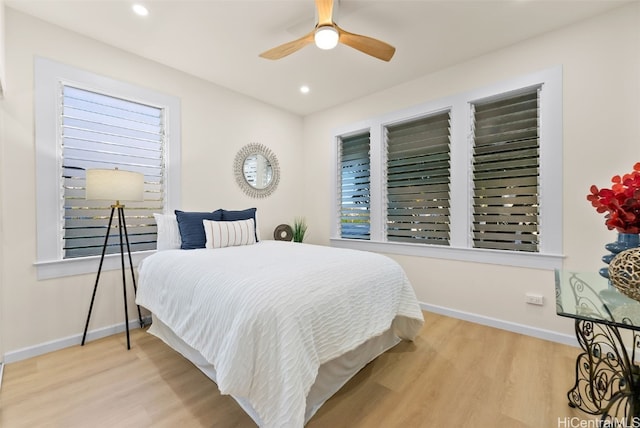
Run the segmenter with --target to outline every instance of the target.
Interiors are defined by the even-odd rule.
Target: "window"
[[[370,236],[370,144],[369,132],[346,136],[340,138],[341,210],[340,208],[341,238],[369,240]]]
[[[450,122],[449,111],[424,118],[386,127],[387,163],[386,189],[387,195],[387,227],[386,236],[389,241],[444,245],[449,245],[449,222],[450,147]]]
[[[156,227],[153,218],[153,212],[169,212],[176,208],[180,189],[180,103],[176,98],[36,57],[35,66],[36,172],[37,194],[37,256],[36,265],[39,279],[95,272],[106,233],[111,204],[107,201],[86,201],[84,191],[85,171],[92,168],[117,168],[144,173],[145,178],[145,201],[126,203],[127,226],[134,264],[155,248]],[[120,252],[118,233],[111,233],[107,254]],[[107,255],[102,269],[119,269],[119,258]]]
[[[163,109],[86,90],[63,84],[61,120],[62,161],[61,180],[64,198],[63,237],[63,258],[101,255],[113,201],[93,201],[85,199],[85,174],[87,169],[120,169],[145,174],[144,202],[126,202],[125,214],[131,252],[156,249],[156,230],[153,213],[163,211],[163,190],[162,186],[164,171],[163,159],[164,133]],[[106,254],[119,253],[119,237],[117,233],[110,233]]]
[[[539,234],[538,224],[539,204],[538,196],[539,154],[538,93],[540,88],[536,87],[521,94],[511,95],[495,100],[472,103],[474,148],[473,153],[473,247],[484,248],[503,250],[538,252]]]
[[[341,193],[340,206],[334,208],[338,220],[332,228],[331,245],[391,253],[549,269],[560,267],[562,258],[562,106],[561,68],[554,68],[487,87],[438,100],[408,109],[335,130],[337,149],[336,165],[340,170],[341,183],[337,188]],[[359,164],[367,166],[367,181],[366,215],[372,224],[366,240],[346,234],[345,196],[358,189],[345,188],[345,146],[357,134],[367,136],[368,149],[359,151]],[[358,207],[354,202],[347,207]]]

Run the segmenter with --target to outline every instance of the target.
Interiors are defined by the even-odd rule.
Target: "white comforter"
[[[277,241],[263,241],[254,245],[216,249],[160,251],[144,260],[139,269],[139,283],[136,302],[149,310],[188,344],[202,354],[216,369],[220,392],[248,399],[265,427],[302,427],[304,423],[305,399],[320,365],[337,357],[393,326],[398,336],[411,341],[423,324],[423,317],[412,287],[400,266],[389,258],[378,254],[319,246]]]

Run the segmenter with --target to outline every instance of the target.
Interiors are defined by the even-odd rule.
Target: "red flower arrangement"
[[[634,165],[632,172],[622,176],[616,175],[611,180],[613,184],[611,189],[604,188],[599,190],[594,184],[590,189],[591,193],[587,195],[587,198],[596,209],[598,213],[607,213],[605,224],[609,230],[615,229],[621,233],[630,233],[635,234],[640,233],[640,161]]]

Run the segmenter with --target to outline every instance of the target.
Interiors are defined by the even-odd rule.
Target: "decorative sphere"
[[[640,248],[633,248],[621,252],[615,256],[608,266],[609,279],[612,285],[622,293],[631,298],[640,301]]]

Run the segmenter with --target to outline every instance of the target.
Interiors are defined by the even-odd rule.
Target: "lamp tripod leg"
[[[126,280],[124,258],[123,231],[122,231],[124,222],[124,211],[122,207],[118,207],[119,236],[120,242],[121,270],[122,274],[123,288],[124,308],[125,324],[127,344],[127,349],[130,350],[130,338],[128,320],[128,311],[126,289]]]
[[[123,226],[125,236],[126,244],[131,273],[132,282],[134,291],[134,296],[137,295],[137,289],[134,270],[132,260],[129,240],[126,226],[126,222],[123,221],[124,227]],[[145,326],[142,318],[140,306],[136,304],[139,318],[139,322],[141,329]],[[123,211],[123,219],[124,217],[124,208]]]
[[[88,327],[91,315],[97,289],[102,268],[106,250],[111,229],[114,213],[114,207],[112,207],[106,235],[105,238],[100,261],[96,279],[92,295],[89,309],[82,339],[81,346],[84,346],[88,329]]]

